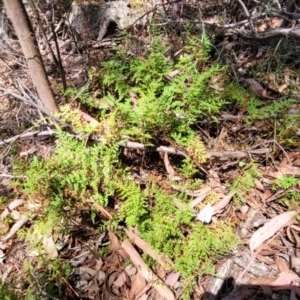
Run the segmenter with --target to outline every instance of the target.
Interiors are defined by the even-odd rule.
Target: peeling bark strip
[[[44,67],[42,59],[31,24],[26,12],[24,5],[21,0],[4,0],[4,4],[6,9],[7,9],[8,15],[12,22],[28,64],[29,72],[41,101],[48,112],[53,113],[57,112],[59,110],[54,98]]]

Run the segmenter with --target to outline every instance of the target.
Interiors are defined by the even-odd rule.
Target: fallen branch
[[[18,100],[22,101],[23,103],[27,104],[36,108],[45,114],[52,118],[56,120],[59,120],[55,117],[47,110],[42,106],[32,101],[31,101],[20,95],[10,91],[7,89],[0,87],[0,91],[2,91],[5,93],[1,95],[0,96],[1,97],[7,95],[9,95],[17,99]]]
[[[38,131],[28,132],[22,133],[13,137],[0,141],[0,147],[4,145],[9,144],[14,142],[18,139],[22,139],[29,138],[47,136],[52,136],[56,135],[56,131],[54,130],[49,130],[45,131]]]
[[[273,38],[284,37],[291,37],[300,40],[300,30],[299,26],[294,28],[279,28],[275,30],[272,30],[264,32],[253,32],[249,30],[241,29],[230,29],[224,33],[227,36],[234,36],[238,35],[242,38],[252,40],[265,40]]]
[[[219,158],[224,158],[228,159],[233,158],[241,158],[248,157],[251,155],[265,155],[270,154],[270,150],[264,148],[259,149],[239,151],[210,151],[206,152],[212,157]],[[138,142],[127,141],[125,142],[121,142],[120,145],[125,148],[145,150],[149,150],[171,154],[179,155],[181,156],[188,157],[187,153],[176,149],[172,147],[162,146],[154,147],[150,147]],[[26,132],[10,138],[0,141],[0,147],[4,145],[9,144],[19,139],[31,138],[36,137],[41,137],[52,136],[56,135],[56,131],[51,129],[46,131],[40,131]],[[98,135],[92,135],[89,139],[100,142],[104,142],[106,140],[102,136]],[[84,137],[80,135],[73,135],[76,139],[81,139]]]

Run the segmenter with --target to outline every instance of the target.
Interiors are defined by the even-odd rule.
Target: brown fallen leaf
[[[165,281],[165,283],[169,286],[174,287],[178,280],[180,276],[180,273],[178,272],[174,272],[174,271],[170,273],[167,277]]]
[[[275,98],[268,95],[266,90],[264,89],[262,85],[255,80],[253,79],[246,79],[246,82],[249,86],[250,91],[254,94],[260,99],[265,100],[274,100]]]
[[[253,254],[256,249],[265,241],[271,237],[278,231],[286,225],[297,213],[296,211],[289,211],[291,212],[286,212],[273,218],[263,226],[256,231],[252,236],[249,243],[251,254]]]
[[[81,118],[90,123],[96,126],[100,124],[97,120],[88,114],[84,112],[79,109],[77,109],[77,111],[81,116]]]
[[[119,241],[116,235],[111,231],[109,231],[108,236],[109,234],[110,245],[110,249],[115,252],[116,252],[125,260],[127,260],[129,258],[127,252],[122,249]]]
[[[0,220],[2,220],[7,216],[8,216],[10,212],[16,208],[21,205],[25,202],[25,199],[17,199],[13,201],[6,207],[8,208],[5,208],[0,217]]]
[[[3,239],[2,242],[6,242],[7,241],[12,237],[13,237],[16,232],[25,224],[27,223],[28,219],[29,218],[25,215],[21,215],[20,219],[12,226],[10,230],[7,234]]]
[[[279,173],[280,171],[283,175],[287,175],[300,176],[300,167],[296,167],[287,165],[288,166],[286,166],[282,168],[280,168]]]
[[[164,157],[164,162],[166,170],[168,174],[168,179],[171,180],[172,180],[173,176],[174,178],[175,172],[169,161],[168,154],[169,153],[165,152]]]
[[[252,236],[249,243],[250,251],[251,255],[250,260],[248,265],[244,270],[239,276],[236,281],[240,283],[241,280],[248,271],[251,266],[255,260],[256,255],[259,251],[255,252],[255,250],[260,250],[259,248],[263,243],[265,241],[270,238],[278,231],[282,228],[287,225],[287,223],[299,212],[295,211],[289,211],[291,212],[286,212],[273,218],[255,232]]]
[[[44,249],[51,259],[54,259],[58,257],[58,252],[56,248],[55,241],[54,243],[53,236],[51,235],[47,235],[49,236],[45,236],[43,240],[43,245]]]
[[[218,213],[224,208],[225,208],[228,203],[229,203],[232,198],[234,194],[235,193],[230,193],[230,194],[226,196],[219,202],[217,204],[213,206],[213,215],[217,214]]]
[[[171,80],[183,71],[185,69],[182,67],[178,69],[177,69],[173,71],[172,71],[166,75],[166,78],[169,80]]]
[[[280,272],[277,278],[270,278],[270,276],[262,277],[259,278],[251,281],[251,284],[256,285],[266,285],[274,287],[278,287],[291,288],[294,283],[295,285],[295,282],[300,280],[299,276],[297,274],[290,270],[286,271]]]
[[[211,190],[211,188],[209,187],[205,187],[207,188],[203,188],[201,193],[199,193],[197,197],[190,203],[190,206],[194,208],[194,207],[200,203],[210,194]]]
[[[129,299],[131,300],[140,299],[137,297],[139,297],[144,293],[147,291],[143,289],[147,286],[146,280],[138,273],[133,282],[132,283],[131,288],[129,294]],[[150,287],[151,286],[147,287],[150,288]]]
[[[280,272],[289,271],[289,267],[286,261],[280,257],[277,257],[276,262],[278,269]]]
[[[124,230],[129,238],[142,250],[156,261],[165,268],[169,268],[169,267],[174,265],[172,261],[170,259],[166,258],[165,258],[161,255],[160,255],[154,250],[153,250],[152,246],[143,240],[136,234],[131,231],[124,229]]]
[[[103,215],[105,217],[111,220],[113,219],[112,215],[102,206],[90,197],[89,199],[85,199],[86,202],[89,203],[93,203],[93,204]]]
[[[133,263],[138,269],[140,273],[147,281],[151,281],[152,284],[158,293],[167,300],[175,300],[174,294],[172,292],[163,282],[163,281],[156,276],[147,266],[139,254],[133,246],[128,239],[127,239],[122,242],[122,247],[128,254],[130,258]]]

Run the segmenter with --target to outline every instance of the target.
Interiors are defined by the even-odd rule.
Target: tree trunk
[[[57,105],[45,71],[44,65],[42,59],[33,30],[22,0],[3,0],[9,17],[11,20],[19,40],[28,65],[30,75],[36,88],[37,92],[42,103],[45,109],[50,113],[54,113],[59,110]]]

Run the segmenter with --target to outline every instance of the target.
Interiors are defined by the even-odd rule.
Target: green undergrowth
[[[189,205],[192,199],[184,191],[192,189],[198,189],[205,186],[198,177],[199,168],[209,157],[196,125],[198,121],[217,122],[218,116],[224,108],[239,103],[244,105],[249,97],[227,82],[226,69],[216,64],[208,64],[209,42],[206,36],[199,40],[191,38],[178,56],[173,59],[167,58],[168,49],[164,44],[162,39],[157,37],[152,44],[148,54],[143,58],[129,56],[127,51],[118,48],[114,57],[100,66],[99,70],[90,74],[94,89],[100,91],[101,97],[97,99],[92,97],[88,89],[77,90],[69,89],[67,93],[76,95],[100,123],[91,125],[84,121],[70,105],[63,107],[59,117],[70,124],[76,132],[76,136],[67,133],[57,126],[57,135],[56,148],[48,158],[34,157],[29,161],[20,159],[15,162],[15,175],[25,175],[27,179],[16,182],[14,191],[27,197],[27,203],[34,207],[28,214],[32,221],[31,230],[23,229],[19,231],[19,237],[29,242],[32,248],[43,251],[43,237],[51,233],[54,239],[61,235],[70,233],[73,218],[83,211],[90,213],[92,223],[98,213],[95,207],[89,207],[87,204],[90,199],[108,209],[113,201],[117,209],[113,215],[113,220],[95,225],[98,232],[109,229],[114,230],[120,237],[124,237],[119,225],[137,229],[141,237],[151,245],[156,251],[174,262],[174,268],[179,271],[188,284],[184,290],[184,299],[190,299],[189,294],[194,283],[193,278],[206,274],[214,274],[214,263],[239,243],[233,231],[233,225],[224,221],[213,224],[203,224],[196,220],[196,212]],[[139,162],[141,168],[146,167],[148,175],[141,183],[133,179],[131,167],[126,164],[122,146],[125,141],[142,142],[148,147],[162,145],[171,146],[186,153],[188,158],[179,160],[173,167],[182,180],[177,184],[180,191],[173,190],[165,173],[161,174],[163,179],[157,180],[153,174],[157,174],[158,170],[151,170]],[[241,185],[250,190],[259,174],[254,164],[244,167],[249,175],[240,182],[236,181],[231,187],[237,195]],[[54,277],[61,272],[68,274],[69,270],[64,270],[62,265],[47,262],[51,269],[57,270]],[[88,138],[92,135],[101,136],[101,143]],[[250,110],[249,115],[254,119],[258,111]],[[49,285],[48,293],[56,294],[62,291],[52,291]],[[62,283],[57,280],[58,288]],[[146,258],[150,265],[151,260]]]
[[[262,177],[262,173],[259,169],[259,164],[253,161],[249,162],[251,163],[246,163],[241,161],[239,165],[239,167],[241,174],[234,179],[231,185],[231,192],[234,193],[234,196],[237,201],[237,204],[241,204],[244,202],[244,198],[252,191],[255,186],[255,180],[257,180]]]
[[[232,98],[232,103],[236,103],[240,106],[244,107],[247,113],[244,120],[247,125],[252,125],[262,120],[268,124],[268,128],[272,128],[270,136],[276,138],[280,144],[290,147],[299,147],[300,145],[299,139],[297,135],[298,125],[300,121],[300,112],[295,113],[291,111],[294,105],[299,105],[299,99],[291,97],[284,97],[270,101],[262,100],[258,99],[252,95],[252,96],[244,89],[239,86],[232,84],[228,84],[225,93],[225,99]]]
[[[299,190],[300,182],[299,178],[298,178],[294,176],[288,176],[286,175],[281,178],[278,178],[272,181],[272,190],[276,192],[282,192],[282,197],[281,195],[278,201],[281,205],[282,205],[286,207],[290,210],[297,208],[295,209],[297,209],[299,205],[300,194]]]

